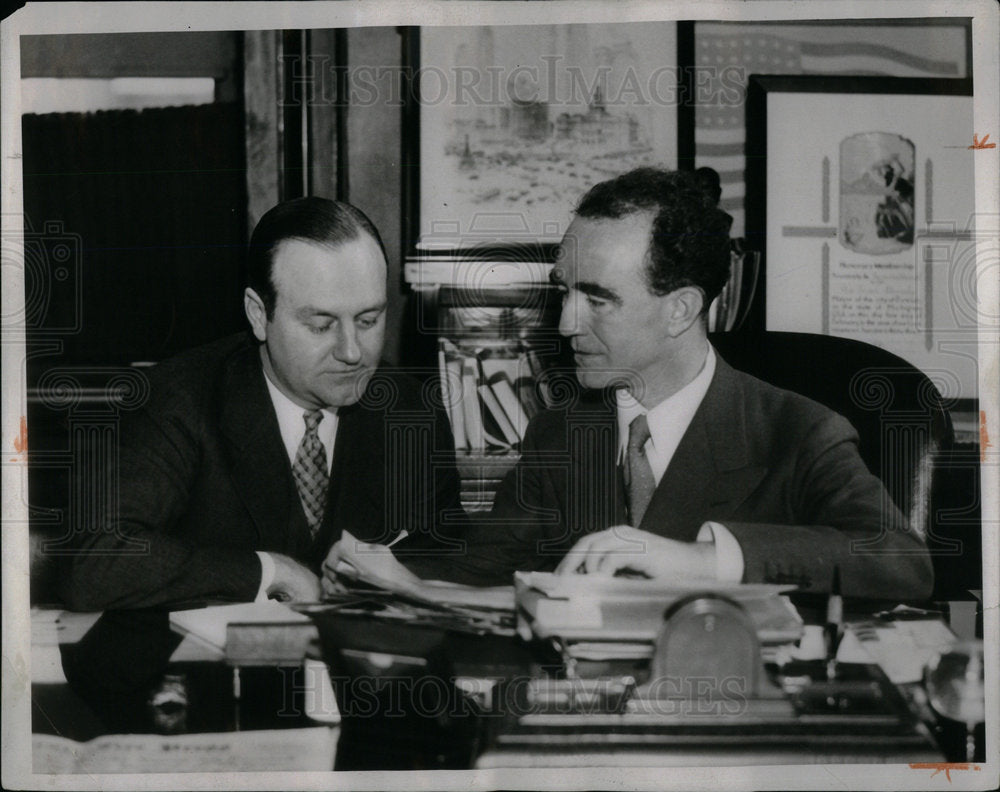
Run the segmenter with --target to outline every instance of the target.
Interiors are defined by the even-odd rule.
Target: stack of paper
[[[515,591],[519,620],[538,638],[556,637],[576,641],[653,641],[662,623],[666,610],[678,600],[700,594],[713,594],[733,599],[745,609],[757,628],[758,636],[762,643],[784,643],[797,641],[802,632],[802,621],[788,599],[780,594],[794,587],[758,584],[724,584],[713,582],[701,584],[667,585],[654,581],[579,575],[560,575],[533,572],[515,574]]]

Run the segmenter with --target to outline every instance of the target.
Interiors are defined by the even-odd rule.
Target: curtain
[[[26,305],[29,342],[60,339],[63,353],[37,359],[37,374],[54,365],[112,364],[156,360],[244,327],[241,304],[243,246],[246,242],[246,198],[242,108],[234,103],[134,111],[29,115],[23,118],[23,174],[26,241]]]

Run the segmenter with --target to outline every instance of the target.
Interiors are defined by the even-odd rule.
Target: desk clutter
[[[844,620],[843,637],[830,644],[831,625],[804,625],[784,586],[665,587],[646,581],[518,573],[513,586],[479,589],[436,582],[395,590],[352,576],[326,602],[291,606],[273,602],[215,606],[170,613],[168,629],[177,636],[172,665],[158,698],[174,705],[171,728],[77,743],[53,735],[36,734],[36,759],[57,772],[100,772],[102,767],[158,767],[171,752],[198,769],[260,769],[297,761],[296,769],[376,769],[599,765],[624,761],[636,765],[939,761],[946,756],[935,739],[934,714],[919,673],[932,666],[943,670],[955,639],[935,614],[905,610]],[[78,640],[87,632],[85,615],[35,611],[32,632],[38,647]],[[182,709],[206,704],[231,709],[228,719],[176,715]],[[949,680],[935,680],[938,699],[970,700],[982,692],[951,690]],[[43,650],[35,653],[37,683],[52,683],[52,658]],[[267,706],[284,707],[286,717],[267,717]],[[195,682],[212,677],[212,694]]]

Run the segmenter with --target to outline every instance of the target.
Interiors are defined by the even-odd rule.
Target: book
[[[547,375],[544,367],[537,352],[529,347],[524,348],[525,357],[527,361],[529,369],[537,387],[537,391],[545,408],[550,408],[554,405],[555,401],[549,385]]]
[[[477,347],[475,354],[484,380],[488,381],[499,374],[503,374],[513,381],[519,376],[519,358],[506,356],[510,350],[489,350]]]
[[[478,389],[479,394],[487,411],[494,421],[505,439],[504,445],[509,446],[515,445],[520,442],[521,437],[514,425],[509,419],[495,393],[488,384],[481,384]]]
[[[450,356],[457,353],[457,349],[445,339],[440,339],[438,354],[439,375],[441,379],[441,389],[442,397],[451,426],[456,450],[465,450],[468,444],[466,437],[464,416],[460,401],[461,397],[461,361],[453,360]]]
[[[510,380],[505,372],[498,372],[488,379],[488,384],[514,430],[519,441],[523,438],[529,419],[515,392]]]
[[[448,379],[448,391],[451,404],[451,412],[453,433],[457,450],[467,451],[469,447],[468,433],[463,402],[462,358],[447,358],[446,364]]]
[[[802,633],[802,620],[788,599],[780,594],[795,587],[760,584],[727,584],[711,581],[678,585],[667,585],[657,581],[587,575],[516,572],[514,582],[520,632],[543,638],[557,637],[577,641],[653,641],[661,627],[665,610],[676,601],[692,595],[709,592],[735,600],[744,608],[756,626],[761,643],[786,643],[798,640]]]
[[[474,452],[485,450],[482,415],[479,400],[477,381],[477,374],[473,359],[464,356],[461,362],[461,402],[465,427],[469,450]]]

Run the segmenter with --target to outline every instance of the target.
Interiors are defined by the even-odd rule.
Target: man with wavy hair
[[[508,582],[514,570],[553,570],[565,574],[611,575],[625,573],[671,582],[707,581],[791,583],[806,591],[826,591],[839,568],[844,589],[856,596],[919,599],[931,594],[933,575],[928,552],[858,454],[856,433],[847,420],[817,403],[734,370],[714,352],[707,335],[707,310],[728,279],[730,261],[729,218],[696,174],[642,168],[596,185],[582,199],[564,238],[553,278],[564,298],[559,330],[572,347],[576,377],[586,391],[533,418],[523,442],[521,459],[499,488],[488,523],[469,535],[467,553],[446,565],[408,562],[412,573],[473,583]],[[852,552],[853,542],[879,540],[878,553]]]

